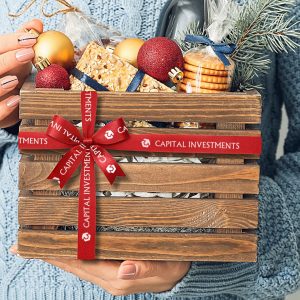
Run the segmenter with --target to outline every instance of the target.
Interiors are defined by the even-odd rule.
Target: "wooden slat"
[[[106,233],[97,233],[97,249],[96,254],[98,259],[135,260],[162,260],[195,261],[250,262],[255,262],[257,257],[256,248],[257,237],[253,234],[185,234],[163,233],[158,234],[152,233]],[[19,254],[26,258],[76,257],[77,249],[77,232],[53,231],[19,230],[18,250]]]
[[[137,163],[123,163],[119,165],[124,171],[127,177],[118,178],[113,187],[108,183],[103,173],[96,168],[96,184],[97,190],[143,192],[199,192],[222,193],[258,194],[259,165],[237,165],[229,166],[190,164],[159,164]],[[22,158],[20,165],[20,180],[19,185],[21,190],[59,190],[59,186],[57,182],[53,180],[48,180],[49,173],[53,170],[56,164],[55,162],[41,162],[29,161]],[[65,188],[69,190],[79,190],[79,177],[77,172],[70,180]]]
[[[176,121],[199,122],[215,123],[220,122],[255,124],[259,124],[261,120],[261,96],[257,93],[227,93],[215,95],[211,94],[159,93],[116,93],[98,92],[99,96],[97,118],[103,120],[111,120],[122,117],[126,120],[146,120],[170,122]],[[77,120],[81,120],[80,105],[80,91],[68,91],[40,89],[28,89],[25,87],[21,92],[20,119],[51,119],[53,115],[58,114],[68,119]]]
[[[258,204],[257,200],[245,200],[241,201],[237,200],[199,199],[172,199],[150,198],[106,198],[102,197],[97,199],[97,226],[152,227],[179,227],[202,228],[226,228],[253,229],[257,228],[258,220]],[[36,225],[50,225],[75,226],[78,222],[78,198],[54,197],[20,197],[19,202],[19,223],[21,226]]]

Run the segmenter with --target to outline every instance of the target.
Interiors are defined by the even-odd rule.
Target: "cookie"
[[[76,67],[78,69],[92,78],[105,87],[110,91],[117,92],[125,92],[136,74],[138,70],[126,61],[114,55],[104,48],[100,46],[95,42],[91,42],[87,47],[82,57]],[[147,75],[146,74],[137,91],[142,92],[174,92],[173,90],[155,79]],[[85,90],[89,91],[94,90],[73,76],[70,77],[71,83],[71,90]]]
[[[227,84],[231,82],[231,77],[225,77],[213,76],[201,74],[193,73],[194,72],[185,71],[184,74],[184,78],[188,78],[193,80],[197,80],[205,82],[221,84]]]
[[[211,76],[228,77],[229,73],[230,74],[232,73],[228,71],[220,71],[209,69],[204,68],[200,68],[196,66],[185,63],[184,66],[184,70],[189,71],[195,73],[207,75]]]
[[[205,93],[210,94],[226,92],[228,90],[218,90],[208,89],[192,87],[191,85],[187,85],[182,83],[180,85],[181,90],[185,91],[187,93]]]
[[[202,81],[200,82],[192,79],[186,78],[184,78],[182,82],[183,84],[193,86],[191,87],[202,88],[212,90],[225,90],[229,89],[230,85],[230,83],[221,84],[215,83],[211,83]]]
[[[216,56],[209,55],[205,52],[203,51],[199,51],[197,52],[191,52],[187,53],[184,57],[184,61],[189,64],[195,66],[200,66],[204,68],[220,71],[227,71],[232,69],[233,65],[233,61],[229,59],[231,63],[230,67],[226,67],[220,59]]]

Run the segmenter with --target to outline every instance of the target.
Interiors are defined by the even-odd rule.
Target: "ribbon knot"
[[[231,66],[230,62],[226,56],[231,54],[235,51],[236,47],[236,45],[235,44],[217,43],[213,42],[212,40],[207,37],[202,35],[198,36],[194,35],[187,35],[185,39],[185,42],[192,43],[196,43],[212,47],[213,50],[218,57],[223,63],[226,66]]]
[[[83,141],[83,143],[85,146],[90,147],[93,143],[93,139],[91,138],[85,138]]]

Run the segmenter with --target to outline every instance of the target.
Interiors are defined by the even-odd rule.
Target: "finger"
[[[18,95],[14,96],[12,96],[1,102],[0,103],[0,120],[2,120],[9,116],[15,109],[19,104],[21,99],[22,98]]]
[[[19,245],[15,244],[13,246],[12,245],[10,249],[9,249],[11,253],[11,254],[16,255],[18,255],[18,246]]]
[[[15,76],[6,76],[1,79],[0,80],[0,97],[8,93],[16,88],[19,82],[17,77]]]
[[[126,261],[121,264],[118,273],[118,278],[120,279],[127,280],[148,278],[155,277],[159,277],[162,279],[171,280],[169,281],[177,280],[181,279],[187,272],[190,266],[190,262],[175,262],[153,261]]]
[[[5,41],[5,43],[0,43],[0,54],[2,54],[9,51],[15,50],[21,48],[31,47],[35,45],[37,41],[37,36],[36,34],[20,32],[21,33],[17,33],[1,35],[0,38],[1,41]]]
[[[29,30],[31,29],[35,29],[37,32],[42,33],[43,31],[43,24],[41,20],[37,19],[34,19],[24,24],[18,32],[24,32],[25,29]]]
[[[121,265],[118,271],[118,278],[127,280],[136,279],[148,278],[157,276],[162,268],[161,266],[164,262],[148,261],[126,261],[121,264]]]
[[[5,53],[0,55],[0,75],[4,74],[17,67],[21,65],[23,65],[29,62],[34,58],[35,54],[33,49],[31,48],[24,48],[22,49],[16,50],[8,52]]]

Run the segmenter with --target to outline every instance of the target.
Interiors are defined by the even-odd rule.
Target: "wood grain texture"
[[[108,183],[103,173],[96,168],[96,186],[98,191],[104,191],[155,192],[192,192],[227,193],[254,194],[258,194],[258,185],[260,169],[258,165],[231,165],[233,166],[190,164],[181,164],[125,163],[120,164],[127,177],[118,178],[113,186]],[[19,186],[21,190],[60,190],[59,186],[57,182],[53,180],[48,180],[49,173],[53,170],[56,164],[55,162],[41,162],[29,161],[23,158],[20,163],[19,174],[20,175]],[[67,184],[65,190],[79,190],[79,178],[77,171]]]
[[[227,130],[233,132],[237,131],[241,132],[245,132],[245,124],[241,124],[221,123],[217,123],[216,126],[217,130]],[[237,165],[244,164],[244,159],[236,156],[232,159],[224,158],[217,158],[216,163],[219,165]],[[216,194],[215,196],[216,198],[229,199],[233,198],[234,199],[243,199],[243,195],[239,194]]]
[[[185,234],[163,233],[158,234],[152,233],[97,233],[97,249],[96,253],[97,259],[132,260],[165,260],[188,261],[204,261],[227,262],[255,262],[257,257],[256,249],[257,237],[252,234]],[[77,232],[54,231],[20,230],[18,238],[18,251],[20,255],[27,258],[76,257],[77,249]]]
[[[97,120],[111,120],[122,117],[126,120],[145,120],[171,122],[177,121],[214,123],[221,122],[255,124],[259,124],[261,120],[261,97],[257,92],[245,93],[226,93],[217,95],[174,93],[136,93],[118,93],[98,92],[99,97],[97,115]],[[65,118],[72,120],[81,120],[80,105],[80,91],[69,91],[38,89],[29,89],[25,86],[21,92],[20,115],[20,119],[52,119],[53,115],[58,114]]]
[[[258,200],[247,200],[241,201],[237,200],[201,199],[173,199],[151,198],[120,198],[114,197],[106,198],[102,197],[97,199],[97,226],[148,227],[179,227],[202,228],[228,228],[251,229],[257,228],[258,222]],[[54,197],[19,197],[19,223],[21,226],[36,225],[49,225],[72,226],[77,225],[78,219],[78,198]]]

